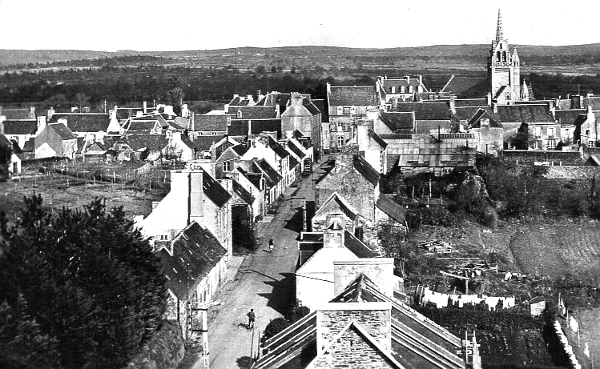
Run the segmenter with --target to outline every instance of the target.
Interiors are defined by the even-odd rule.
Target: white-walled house
[[[267,134],[262,134],[251,139],[249,145],[248,149],[241,158],[242,160],[263,159],[284,178],[284,186],[286,187],[290,185],[292,181],[289,171],[289,152],[271,136]]]
[[[194,166],[188,169],[171,171],[171,190],[154,208],[150,214],[138,223],[144,236],[163,241],[170,240],[193,221],[210,231],[227,251],[228,256],[232,256],[231,201],[231,195],[208,173],[198,166]]]

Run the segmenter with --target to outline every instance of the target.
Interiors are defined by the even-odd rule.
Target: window
[[[242,111],[240,110],[238,110],[236,114],[236,118],[240,119],[241,117],[242,119]]]
[[[340,147],[344,145],[344,137],[345,136],[341,135],[337,137],[337,141],[338,147]]]
[[[588,129],[585,130],[585,135],[588,136],[590,135],[590,130]]]
[[[595,147],[595,142],[593,140],[589,140],[591,141],[588,141],[588,147],[592,148]]]
[[[406,90],[405,86],[401,86],[400,91],[401,93],[405,93],[406,91]]]
[[[343,107],[343,114],[346,115],[350,115],[351,111],[351,108],[349,107]]]
[[[553,150],[556,146],[556,141],[553,139],[548,139],[547,142],[546,149],[551,150]]]
[[[227,161],[223,162],[223,172],[230,172],[231,170],[231,161]]]
[[[391,91],[392,94],[395,94],[396,92],[396,87],[394,86],[392,86]]]
[[[534,136],[536,137],[540,137],[541,135],[541,127],[534,127]]]
[[[553,127],[549,127],[547,133],[548,131],[548,137],[553,137],[554,135],[554,129]]]

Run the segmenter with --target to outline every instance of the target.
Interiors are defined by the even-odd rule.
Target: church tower
[[[487,66],[488,72],[488,81],[490,82],[491,94],[493,101],[502,104],[509,104],[513,102],[521,100],[520,71],[520,62],[516,47],[510,53],[508,41],[504,38],[502,26],[502,20],[500,10],[498,10],[498,18],[496,30],[496,38],[492,42],[490,53]]]

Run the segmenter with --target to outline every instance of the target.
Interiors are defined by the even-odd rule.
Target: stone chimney
[[[390,297],[393,297],[394,281],[393,275],[394,263],[393,258],[366,258],[350,261],[334,261],[334,295],[337,296],[343,291],[362,274],[366,276],[377,285],[379,291]]]
[[[173,110],[173,106],[171,105],[165,105],[164,108],[163,112],[166,114],[168,114],[170,116],[176,115]]]
[[[208,174],[214,178],[216,178],[216,166],[215,162],[211,159],[207,159],[201,158],[202,159],[197,159],[193,161],[188,164],[188,168],[192,170],[200,170],[208,173]]]
[[[55,113],[55,111],[53,107],[50,107],[47,112],[47,119],[50,120]]]
[[[581,109],[583,108],[582,104],[582,100],[581,95],[571,95],[570,98],[571,102],[570,104],[571,109]]]
[[[47,123],[46,116],[38,116],[37,119],[37,128],[36,135],[40,134],[46,127]]]
[[[145,101],[143,101],[143,105],[142,110],[145,115],[147,112],[147,102]]]
[[[304,99],[301,93],[296,92],[292,92],[290,95],[290,105],[297,106],[302,106],[303,104],[303,99]]]

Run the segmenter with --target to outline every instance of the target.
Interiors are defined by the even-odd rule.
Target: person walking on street
[[[270,239],[269,242],[269,252],[272,253],[274,246],[274,244],[273,239]]]
[[[250,329],[254,328],[255,320],[256,317],[254,312],[252,308],[247,314],[249,320],[248,323],[248,329]]]

